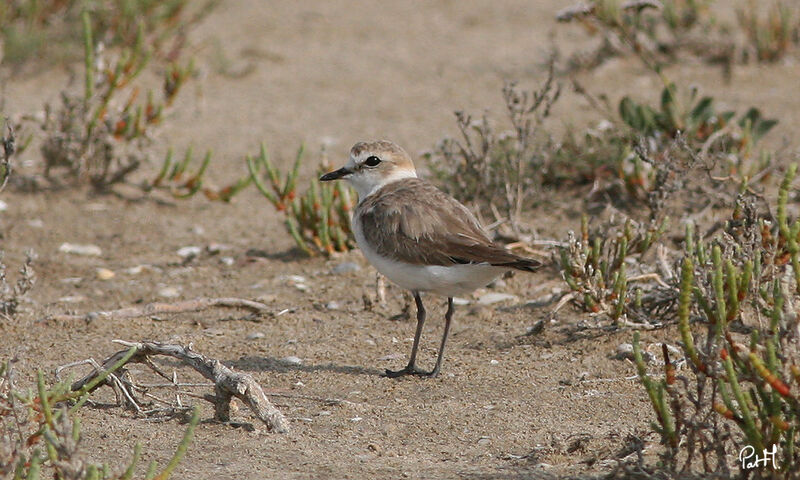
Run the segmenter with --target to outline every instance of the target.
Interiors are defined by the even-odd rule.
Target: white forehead
[[[368,158],[372,156],[376,156],[382,160],[380,161],[392,161],[391,155],[387,154],[388,153],[381,154],[381,152],[375,152],[368,150],[363,150],[358,152],[351,152],[347,165],[349,167],[354,167],[363,164]]]

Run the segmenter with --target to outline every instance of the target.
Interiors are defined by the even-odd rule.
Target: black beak
[[[327,173],[320,177],[319,181],[330,181],[338,179],[346,176],[352,173],[352,172],[344,167],[340,168],[340,169]]]

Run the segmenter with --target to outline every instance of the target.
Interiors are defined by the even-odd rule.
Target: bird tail
[[[534,272],[541,268],[544,264],[538,260],[522,257],[516,257],[514,261],[502,263],[503,264],[492,264],[498,266],[508,267],[523,271]]]

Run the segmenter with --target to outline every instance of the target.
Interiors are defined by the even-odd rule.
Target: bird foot
[[[385,369],[385,376],[389,378],[397,378],[408,375],[412,375],[429,378],[432,378],[437,376],[439,372],[435,369],[432,371],[426,371],[418,369],[414,366],[407,366],[400,370],[393,370]]]

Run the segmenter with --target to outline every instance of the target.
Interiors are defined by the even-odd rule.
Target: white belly
[[[379,255],[365,240],[358,223],[354,222],[354,235],[359,246],[365,257],[377,270],[399,286],[412,291],[429,292],[449,297],[464,295],[468,294],[477,289],[485,286],[498,276],[509,269],[485,264],[458,264],[450,266],[412,264],[401,262]]]

